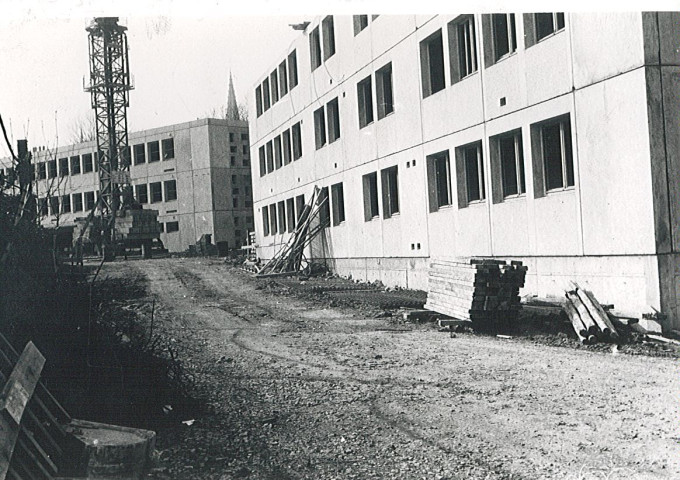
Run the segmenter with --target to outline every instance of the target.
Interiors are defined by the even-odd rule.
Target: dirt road
[[[196,376],[198,394],[209,403],[209,411],[198,413],[193,424],[159,432],[160,467],[154,474],[155,478],[200,479],[250,478],[255,479],[526,479],[545,478],[585,479],[680,478],[680,394],[677,364],[672,360],[580,351],[536,345],[523,341],[459,334],[453,339],[429,325],[400,325],[384,319],[368,318],[267,292],[251,276],[214,260],[164,259],[107,264],[105,275],[144,274],[159,306],[157,317],[163,334],[171,337],[185,357],[187,369]]]

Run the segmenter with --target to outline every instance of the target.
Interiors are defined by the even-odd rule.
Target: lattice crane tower
[[[94,110],[95,115],[100,187],[100,197],[99,206],[102,218],[104,244],[115,245],[115,222],[116,214],[121,205],[121,199],[125,186],[129,186],[130,151],[128,146],[127,109],[129,105],[129,91],[133,88],[130,81],[126,27],[118,24],[118,17],[97,17],[86,29],[89,34],[90,83],[84,89],[91,94],[91,105]],[[113,253],[113,249],[107,247],[108,253]]]

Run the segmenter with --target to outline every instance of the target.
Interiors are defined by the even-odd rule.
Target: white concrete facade
[[[226,242],[229,249],[246,244],[247,232],[253,230],[252,198],[248,130],[247,122],[218,119],[203,119],[129,134],[131,157],[130,175],[136,198],[146,208],[158,210],[162,227],[161,240],[171,253],[184,251],[204,234],[211,234],[213,243]],[[98,194],[99,182],[95,159],[96,143],[91,141],[50,150],[39,148],[33,149],[32,156],[35,172],[34,192],[39,200],[47,204],[42,211],[42,224],[48,226],[72,224],[75,218],[87,216],[89,210],[86,197],[93,202]],[[10,166],[9,159],[1,159],[0,166],[6,169]],[[65,159],[69,166],[62,174],[61,159]],[[55,199],[45,201],[46,196]]]
[[[250,127],[256,233],[260,256],[268,259],[289,236],[263,228],[263,210],[282,201],[287,218],[290,198],[310,194],[314,186],[327,187],[342,183],[345,217],[325,229],[320,249],[314,250],[343,275],[426,290],[428,258],[475,255],[522,259],[530,266],[525,294],[561,297],[571,279],[591,288],[602,302],[615,304],[617,310],[637,315],[657,309],[666,315],[665,327],[680,327],[678,304],[680,292],[680,127],[678,123],[680,75],[680,13],[629,13],[517,14],[503,18],[487,15],[415,16],[335,16],[316,19],[281,57],[290,76],[292,51],[297,59],[297,86],[283,93],[279,75],[279,100],[266,109],[262,93],[282,67],[275,65],[257,83]],[[276,168],[276,138],[299,123],[303,155]],[[316,141],[315,114],[323,106],[326,143]],[[320,66],[313,68],[310,50],[318,27]],[[340,138],[328,122],[334,111],[328,105],[337,98]],[[359,97],[370,91],[372,118],[366,121]],[[391,72],[392,102],[384,94],[385,71]],[[268,169],[268,142],[273,142],[274,168]],[[364,175],[378,173],[374,187],[367,186]],[[332,216],[338,215],[337,196],[330,195]],[[259,154],[265,153],[264,173],[260,171]],[[363,80],[371,77],[370,89],[362,90]],[[373,189],[378,211],[370,206]],[[438,73],[443,65],[443,85]],[[389,199],[397,195],[398,206]]]

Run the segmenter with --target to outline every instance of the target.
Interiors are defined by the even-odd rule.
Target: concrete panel
[[[551,192],[544,197],[533,200],[535,224],[536,255],[575,255],[581,253],[581,241],[578,228],[579,220],[576,193],[573,189],[559,192]]]
[[[647,119],[644,70],[638,70],[618,76],[577,91],[575,95],[575,119],[579,164],[579,184],[582,205],[584,250],[586,255],[654,253],[655,249],[652,195]]]
[[[380,56],[385,52],[393,48],[405,38],[416,33],[416,17],[412,15],[381,15],[370,22],[368,29],[370,32],[372,44],[371,47],[374,53],[374,57],[378,57],[378,62],[386,63]],[[415,45],[415,39],[411,40],[407,40],[407,42]],[[357,38],[362,34],[360,33]]]
[[[191,127],[191,151],[192,167],[193,169],[208,168],[210,167],[210,145],[209,132],[207,126],[203,125],[201,126]]]
[[[466,207],[458,210],[456,219],[457,223],[455,231],[456,244],[455,256],[464,256],[475,255],[486,256],[491,255],[491,244],[489,236],[489,224],[488,207],[485,200],[484,202],[470,204]]]
[[[545,39],[525,50],[525,74],[528,105],[532,105],[572,91],[571,60],[569,54],[569,38],[563,30]]]
[[[528,220],[527,195],[516,198],[506,198],[503,202],[491,205],[491,218],[492,238],[491,252],[493,256],[526,255],[531,255],[529,239],[530,225]]]
[[[483,120],[483,100],[480,74],[478,72],[450,86],[444,90],[434,94],[422,101],[423,138],[426,142],[450,133],[459,131],[475,125],[481,124]]]
[[[524,51],[520,51],[499,61],[483,71],[485,114],[487,119],[492,119],[520,109],[527,105],[526,79],[525,70]],[[501,99],[505,100],[505,105],[501,105]]]

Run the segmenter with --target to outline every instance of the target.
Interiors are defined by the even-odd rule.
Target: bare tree
[[[84,115],[73,121],[70,130],[70,141],[74,144],[97,140],[96,139],[96,127],[94,119],[91,115]]]
[[[249,118],[248,109],[248,108],[247,104],[243,103],[239,103],[238,106],[238,112],[239,120],[247,122]]]

